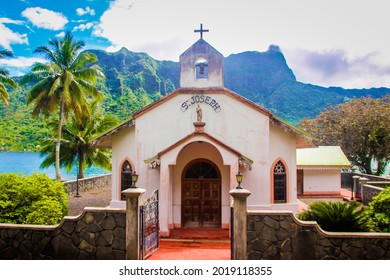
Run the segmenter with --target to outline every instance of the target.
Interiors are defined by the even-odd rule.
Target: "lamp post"
[[[136,188],[136,183],[138,179],[138,175],[139,176],[136,172],[135,170],[131,175],[132,184],[130,188]]]
[[[238,184],[235,189],[230,190],[230,194],[233,198],[233,210],[231,215],[232,219],[231,224],[232,230],[231,234],[233,242],[231,242],[231,255],[232,259],[237,260],[245,260],[248,258],[247,251],[247,197],[251,194],[249,190],[244,189],[241,185],[243,177],[243,173],[237,172],[236,179]]]
[[[236,175],[236,180],[238,184],[236,188],[237,189],[243,189],[243,187],[241,185],[243,178],[243,174],[239,171]]]

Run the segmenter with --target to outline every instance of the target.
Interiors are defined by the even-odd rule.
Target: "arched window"
[[[200,57],[196,60],[195,64],[196,70],[196,79],[204,79],[208,78],[208,63],[207,59],[203,58],[204,57]]]
[[[287,196],[286,189],[287,191],[286,182],[286,168],[282,161],[279,160],[274,166],[273,179],[274,186],[273,187],[274,199],[274,203],[286,203],[287,201]]]
[[[198,178],[205,179],[216,179],[220,177],[219,173],[215,167],[211,164],[205,161],[197,161],[189,166],[184,175],[185,180],[186,179],[200,179]]]
[[[121,174],[121,192],[131,187],[132,183],[131,177],[132,171],[132,167],[128,160],[125,160],[123,164],[122,163]],[[125,200],[125,197],[122,193],[121,198],[123,200]]]

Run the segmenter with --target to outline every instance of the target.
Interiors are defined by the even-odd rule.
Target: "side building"
[[[297,180],[298,195],[311,196],[341,196],[341,170],[350,168],[351,164],[339,146],[319,146],[319,147],[303,149],[297,149]]]

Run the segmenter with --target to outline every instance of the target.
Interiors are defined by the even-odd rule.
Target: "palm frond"
[[[0,68],[0,75],[3,75],[8,76],[9,75],[9,71],[8,70],[4,68]]]
[[[0,84],[2,84],[12,87],[17,87],[17,83],[10,77],[5,75],[0,74]]]
[[[38,46],[33,52],[33,53],[41,55],[44,59],[54,64],[56,64],[58,63],[58,59],[55,53],[55,52],[48,47],[46,46]],[[50,41],[49,42],[50,44]]]
[[[73,62],[70,68],[76,71],[78,70],[85,69],[85,65],[87,64],[91,64],[97,61],[97,56],[88,52],[81,52]]]
[[[6,89],[3,84],[0,83],[0,95],[1,101],[2,99],[7,107],[9,106],[8,99],[9,101],[9,95]]]
[[[5,50],[0,50],[0,58],[11,57],[13,57],[13,55],[12,51],[4,49]]]

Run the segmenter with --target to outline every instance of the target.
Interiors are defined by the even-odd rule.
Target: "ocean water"
[[[0,152],[0,173],[21,173],[25,174],[30,175],[34,172],[47,174],[51,178],[55,179],[55,170],[54,166],[48,168],[42,169],[39,166],[43,160],[38,153],[26,152]],[[110,171],[100,168],[92,166],[92,167],[86,170],[84,174],[86,178],[110,173]],[[70,173],[64,170],[66,169],[61,169],[61,175],[63,180],[75,180],[77,177],[77,169],[75,165]]]

